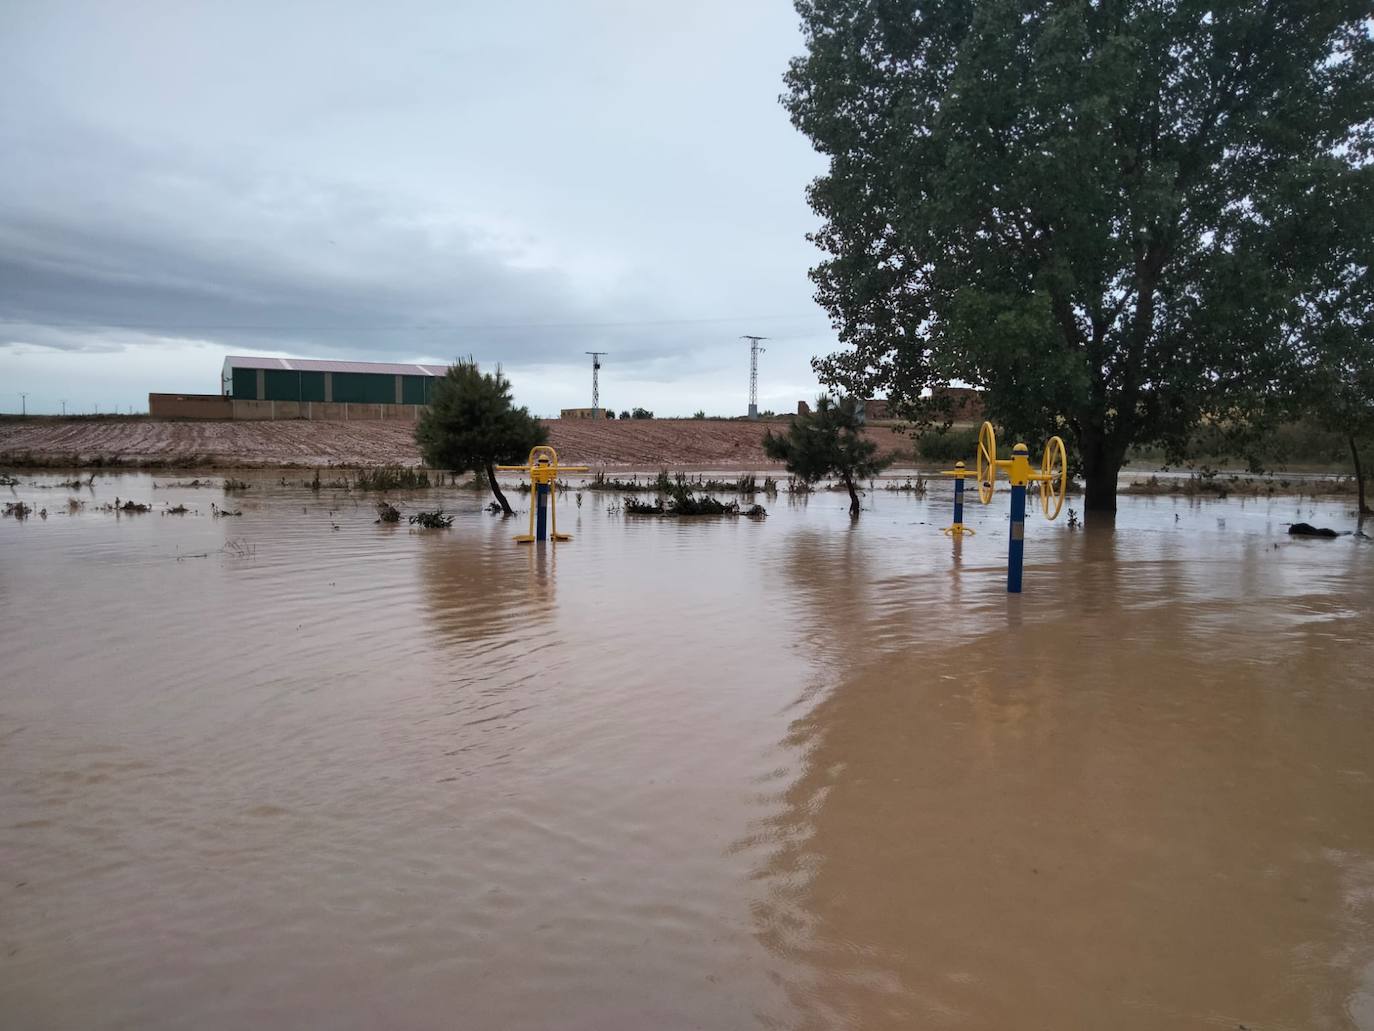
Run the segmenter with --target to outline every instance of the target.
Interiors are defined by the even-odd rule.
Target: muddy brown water
[[[924,499],[878,491],[856,527],[842,495],[766,499],[768,520],[670,522],[608,513],[616,497],[564,494],[560,523],[576,540],[553,548],[518,547],[471,493],[417,495],[458,515],[449,532],[375,525],[368,499],[280,486],[269,476],[227,503],[243,515],[213,518],[220,490],[155,489],[149,476],[125,475],[73,493],[31,476],[6,496],[49,508],[48,518],[0,523],[0,1026],[39,1028],[1374,1028],[1374,545],[1355,539],[1289,540],[1285,522],[1353,525],[1346,507],[1293,500],[1232,502],[1124,498],[1115,533],[1029,522],[1025,595],[1003,593],[1006,499],[968,511],[978,535],[954,546],[935,529],[948,521],[947,484]],[[116,496],[154,503],[147,516],[97,511]]]

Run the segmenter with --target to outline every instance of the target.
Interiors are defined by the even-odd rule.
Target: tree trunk
[[[860,514],[860,499],[850,476],[846,475],[842,478],[848,490],[851,501],[850,514],[852,518],[857,518]]]
[[[1121,466],[1121,457],[1114,452],[1104,434],[1097,432],[1084,432],[1079,440],[1085,483],[1084,510],[1086,523],[1088,516],[1107,522],[1114,521],[1117,508],[1117,482]]]
[[[1369,515],[1374,513],[1367,504],[1366,500],[1365,481],[1355,438],[1352,434],[1348,439],[1353,461],[1358,493],[1358,511],[1360,515]]]
[[[496,477],[493,463],[486,463],[485,471],[493,494],[500,506],[504,516],[514,516],[514,512],[500,488]]]

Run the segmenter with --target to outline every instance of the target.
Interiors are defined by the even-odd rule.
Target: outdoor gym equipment
[[[964,461],[957,461],[953,470],[941,471],[940,475],[954,478],[955,482],[954,499],[954,520],[952,526],[941,528],[944,534],[957,538],[967,535],[975,535],[975,530],[962,524],[965,486],[963,481],[973,475],[967,471]]]
[[[1007,585],[1008,593],[1021,593],[1022,582],[1026,489],[1031,482],[1038,483],[1042,508],[1046,518],[1053,521],[1063,508],[1067,487],[1067,461],[1064,443],[1059,436],[1052,436],[1045,445],[1040,470],[1035,470],[1030,464],[1028,448],[1023,442],[1013,446],[1011,459],[998,460],[995,430],[990,422],[984,422],[980,428],[976,458],[979,499],[984,504],[990,503],[994,494],[998,468],[1005,470],[1012,487]]]
[[[571,540],[570,535],[558,534],[556,526],[556,500],[553,496],[553,488],[560,472],[589,471],[589,466],[560,466],[556,450],[550,445],[539,445],[531,449],[526,466],[496,466],[496,470],[524,472],[530,477],[533,498],[530,513],[530,532],[526,535],[518,535],[513,538],[518,543],[540,542],[551,539],[556,542]],[[553,524],[550,534],[550,520]]]

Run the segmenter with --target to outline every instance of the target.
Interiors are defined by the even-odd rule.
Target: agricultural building
[[[245,356],[228,356],[223,362],[220,394],[149,394],[149,412],[155,417],[203,419],[317,419],[324,420],[417,419],[421,409],[431,401],[435,381],[447,372],[447,366]]]
[[[223,361],[221,393],[237,400],[312,402],[319,403],[399,404],[422,405],[429,403],[434,380],[447,372],[444,366],[410,364],[230,356]]]

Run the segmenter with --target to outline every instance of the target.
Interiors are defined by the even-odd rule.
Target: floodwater
[[[541,549],[510,542],[519,527],[479,512],[485,499],[453,490],[416,496],[458,514],[447,532],[376,525],[368,501],[286,487],[266,479],[226,503],[243,515],[215,518],[221,490],[155,488],[147,475],[103,477],[81,493],[25,483],[11,495],[48,508],[48,518],[0,519],[0,1021],[5,1028],[1114,1028],[1374,1029],[1374,546],[1362,539],[1290,540],[1287,521],[1352,526],[1348,507],[1285,499],[1227,503],[1124,497],[1115,533],[1030,521],[1025,595],[1004,594],[1006,494],[967,513],[978,535],[954,545],[936,530],[948,520],[948,483],[924,499],[879,490],[855,527],[843,495],[766,499],[768,520],[657,521],[610,512],[615,496],[563,494],[560,524],[575,540]],[[146,516],[98,511],[116,496],[155,504]]]

